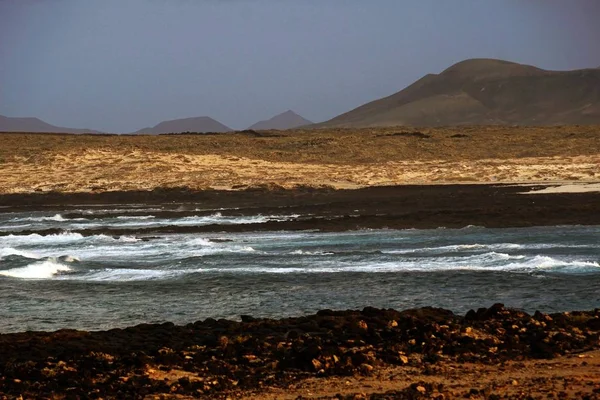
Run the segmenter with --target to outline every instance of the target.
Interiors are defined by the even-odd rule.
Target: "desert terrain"
[[[150,190],[159,188],[218,189],[236,190],[271,185],[287,188],[302,186],[347,189],[386,185],[470,183],[548,183],[565,182],[592,183],[600,181],[600,140],[596,126],[524,127],[500,127],[492,126],[414,129],[396,128],[335,129],[276,131],[245,131],[226,134],[145,136],[33,134],[3,133],[0,151],[0,193],[61,192],[92,192]]]

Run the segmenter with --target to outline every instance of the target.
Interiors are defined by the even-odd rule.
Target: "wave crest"
[[[0,275],[8,277],[24,279],[49,279],[62,272],[67,272],[72,271],[70,267],[60,263],[53,259],[50,259],[39,262],[35,262],[24,267],[13,268],[8,270],[0,271]]]
[[[13,256],[18,256],[31,259],[38,259],[42,258],[42,257],[38,255],[31,252],[16,249],[11,247],[6,247],[8,248],[4,248],[0,249],[0,260],[1,260],[6,257]]]

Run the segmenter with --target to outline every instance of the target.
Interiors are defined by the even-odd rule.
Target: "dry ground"
[[[207,135],[122,136],[101,135],[1,134],[0,161],[0,193],[22,193],[36,191],[60,191],[65,192],[152,189],[159,187],[174,187],[235,189],[270,184],[292,187],[299,185],[351,188],[381,185],[472,182],[550,182],[565,181],[600,182],[600,127],[566,126],[562,127],[466,127],[426,129],[384,128],[352,130],[335,129]]]
[[[512,361],[497,365],[491,365],[467,363],[443,363],[424,369],[409,367],[401,367],[387,368],[376,371],[370,376],[361,376],[318,378],[311,378],[285,388],[265,388],[259,391],[244,393],[236,392],[222,398],[228,398],[273,400],[314,399],[330,399],[339,396],[360,399],[367,399],[374,395],[381,395],[388,392],[388,398],[395,398],[395,391],[405,390],[411,386],[418,390],[423,390],[423,398],[459,399],[464,398],[477,399],[500,398],[516,398],[569,399],[600,398],[600,351],[592,351],[586,353],[561,357],[553,360],[532,360],[521,362]],[[177,382],[180,378],[191,376],[188,372],[175,370],[167,371],[149,370],[148,375],[151,379]],[[187,399],[192,397],[177,395],[147,396],[148,399]]]
[[[423,398],[459,399],[464,398],[474,399],[509,398],[570,399],[600,398],[600,351],[592,351],[585,353],[565,356],[550,360],[511,361],[496,365],[448,362],[425,368],[405,367],[384,368],[373,372],[370,376],[360,376],[317,378],[312,378],[301,381],[286,388],[266,388],[253,392],[233,392],[229,397],[225,394],[221,397],[228,398],[273,400],[314,399],[330,399],[342,396],[346,398],[367,399],[375,395],[382,395],[387,392],[390,398],[396,398],[394,391],[403,391],[410,387],[423,391]],[[196,378],[191,374],[182,370],[158,371],[150,369],[147,373],[151,379],[175,382],[184,377]],[[159,395],[146,397],[150,399],[187,399],[192,397],[181,395]]]
[[[292,400],[301,396],[305,398],[331,398],[339,394],[344,396],[355,395],[357,399],[367,398],[372,394],[405,389],[411,385],[417,384],[424,388],[428,388],[430,383],[435,389],[426,394],[425,398],[436,398],[436,394],[443,394],[445,399],[461,398],[486,399],[494,394],[500,397],[507,395],[513,397],[551,399],[555,398],[582,399],[586,396],[593,398],[600,397],[600,350],[571,356],[565,356],[551,360],[531,360],[523,362],[509,362],[498,365],[443,363],[426,370],[407,367],[398,367],[381,370],[368,377],[356,377],[313,378],[291,386],[287,389],[266,389],[263,393],[248,394],[243,399]]]

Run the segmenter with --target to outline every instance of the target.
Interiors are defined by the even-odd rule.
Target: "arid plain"
[[[0,151],[0,193],[57,192],[91,192],[149,190],[160,188],[219,189],[241,189],[272,185],[288,188],[303,186],[343,189],[388,185],[467,183],[546,183],[563,182],[592,183],[600,181],[600,141],[597,126],[561,126],[555,127],[466,127],[417,129],[391,128],[337,129],[256,132],[250,131],[223,134],[146,136],[37,134],[3,133]]]

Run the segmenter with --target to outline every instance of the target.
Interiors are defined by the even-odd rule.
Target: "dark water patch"
[[[15,194],[0,196],[0,206],[11,206],[2,212],[41,210],[74,210],[83,204],[94,206],[110,204],[142,204],[147,207],[154,205],[170,210],[180,207],[192,207],[202,209],[238,208],[240,215],[261,214],[274,214],[276,209],[288,209],[287,213],[304,215],[323,216],[359,214],[370,220],[364,227],[381,228],[389,225],[394,228],[433,228],[439,226],[456,227],[470,225],[497,227],[572,224],[600,225],[600,193],[561,193],[530,196],[519,195],[524,189],[518,186],[496,185],[442,185],[416,186],[378,187],[353,190],[343,190],[300,188],[296,190],[269,190],[219,191],[215,190],[193,191],[186,189],[167,189],[131,192]],[[386,215],[378,219],[377,215]]]
[[[365,306],[404,308],[427,306],[443,307],[459,312],[465,312],[473,305],[488,301],[501,301],[513,307],[530,311],[558,312],[578,308],[593,308],[600,304],[597,288],[600,283],[600,275],[580,276],[548,273],[516,274],[501,272],[452,271],[448,272],[406,272],[386,273],[350,272],[335,274],[308,274],[304,273],[274,274],[193,273],[170,280],[124,281],[35,281],[19,287],[19,297],[13,297],[6,289],[6,280],[0,279],[1,298],[5,307],[0,312],[3,321],[2,331],[18,331],[27,326],[45,330],[52,330],[68,327],[82,329],[99,329],[155,321],[170,321],[182,323],[210,317],[237,318],[242,314],[264,317],[277,317],[306,314],[325,308],[336,309],[359,308]],[[51,315],[51,323],[36,323],[34,318],[47,318]]]
[[[0,310],[1,331],[13,331],[23,326],[34,327],[47,320],[55,321],[51,327],[46,321],[39,329],[70,327],[97,329],[153,321],[171,321],[183,323],[200,318],[215,317],[233,318],[237,315],[276,316],[311,313],[324,308],[339,309],[371,306],[402,308],[433,305],[461,312],[472,305],[496,301],[527,310],[558,311],[595,308],[600,304],[597,288],[600,283],[599,226],[568,226],[491,229],[472,226],[464,229],[398,230],[391,229],[323,232],[283,230],[274,231],[274,227],[304,226],[314,228],[314,223],[302,225],[310,216],[302,216],[292,221],[268,221],[260,224],[214,225],[184,227],[168,225],[154,229],[124,229],[113,231],[103,228],[53,234],[0,235],[0,300],[5,307]],[[364,221],[359,217],[342,217]],[[53,219],[42,224],[54,224]]]

